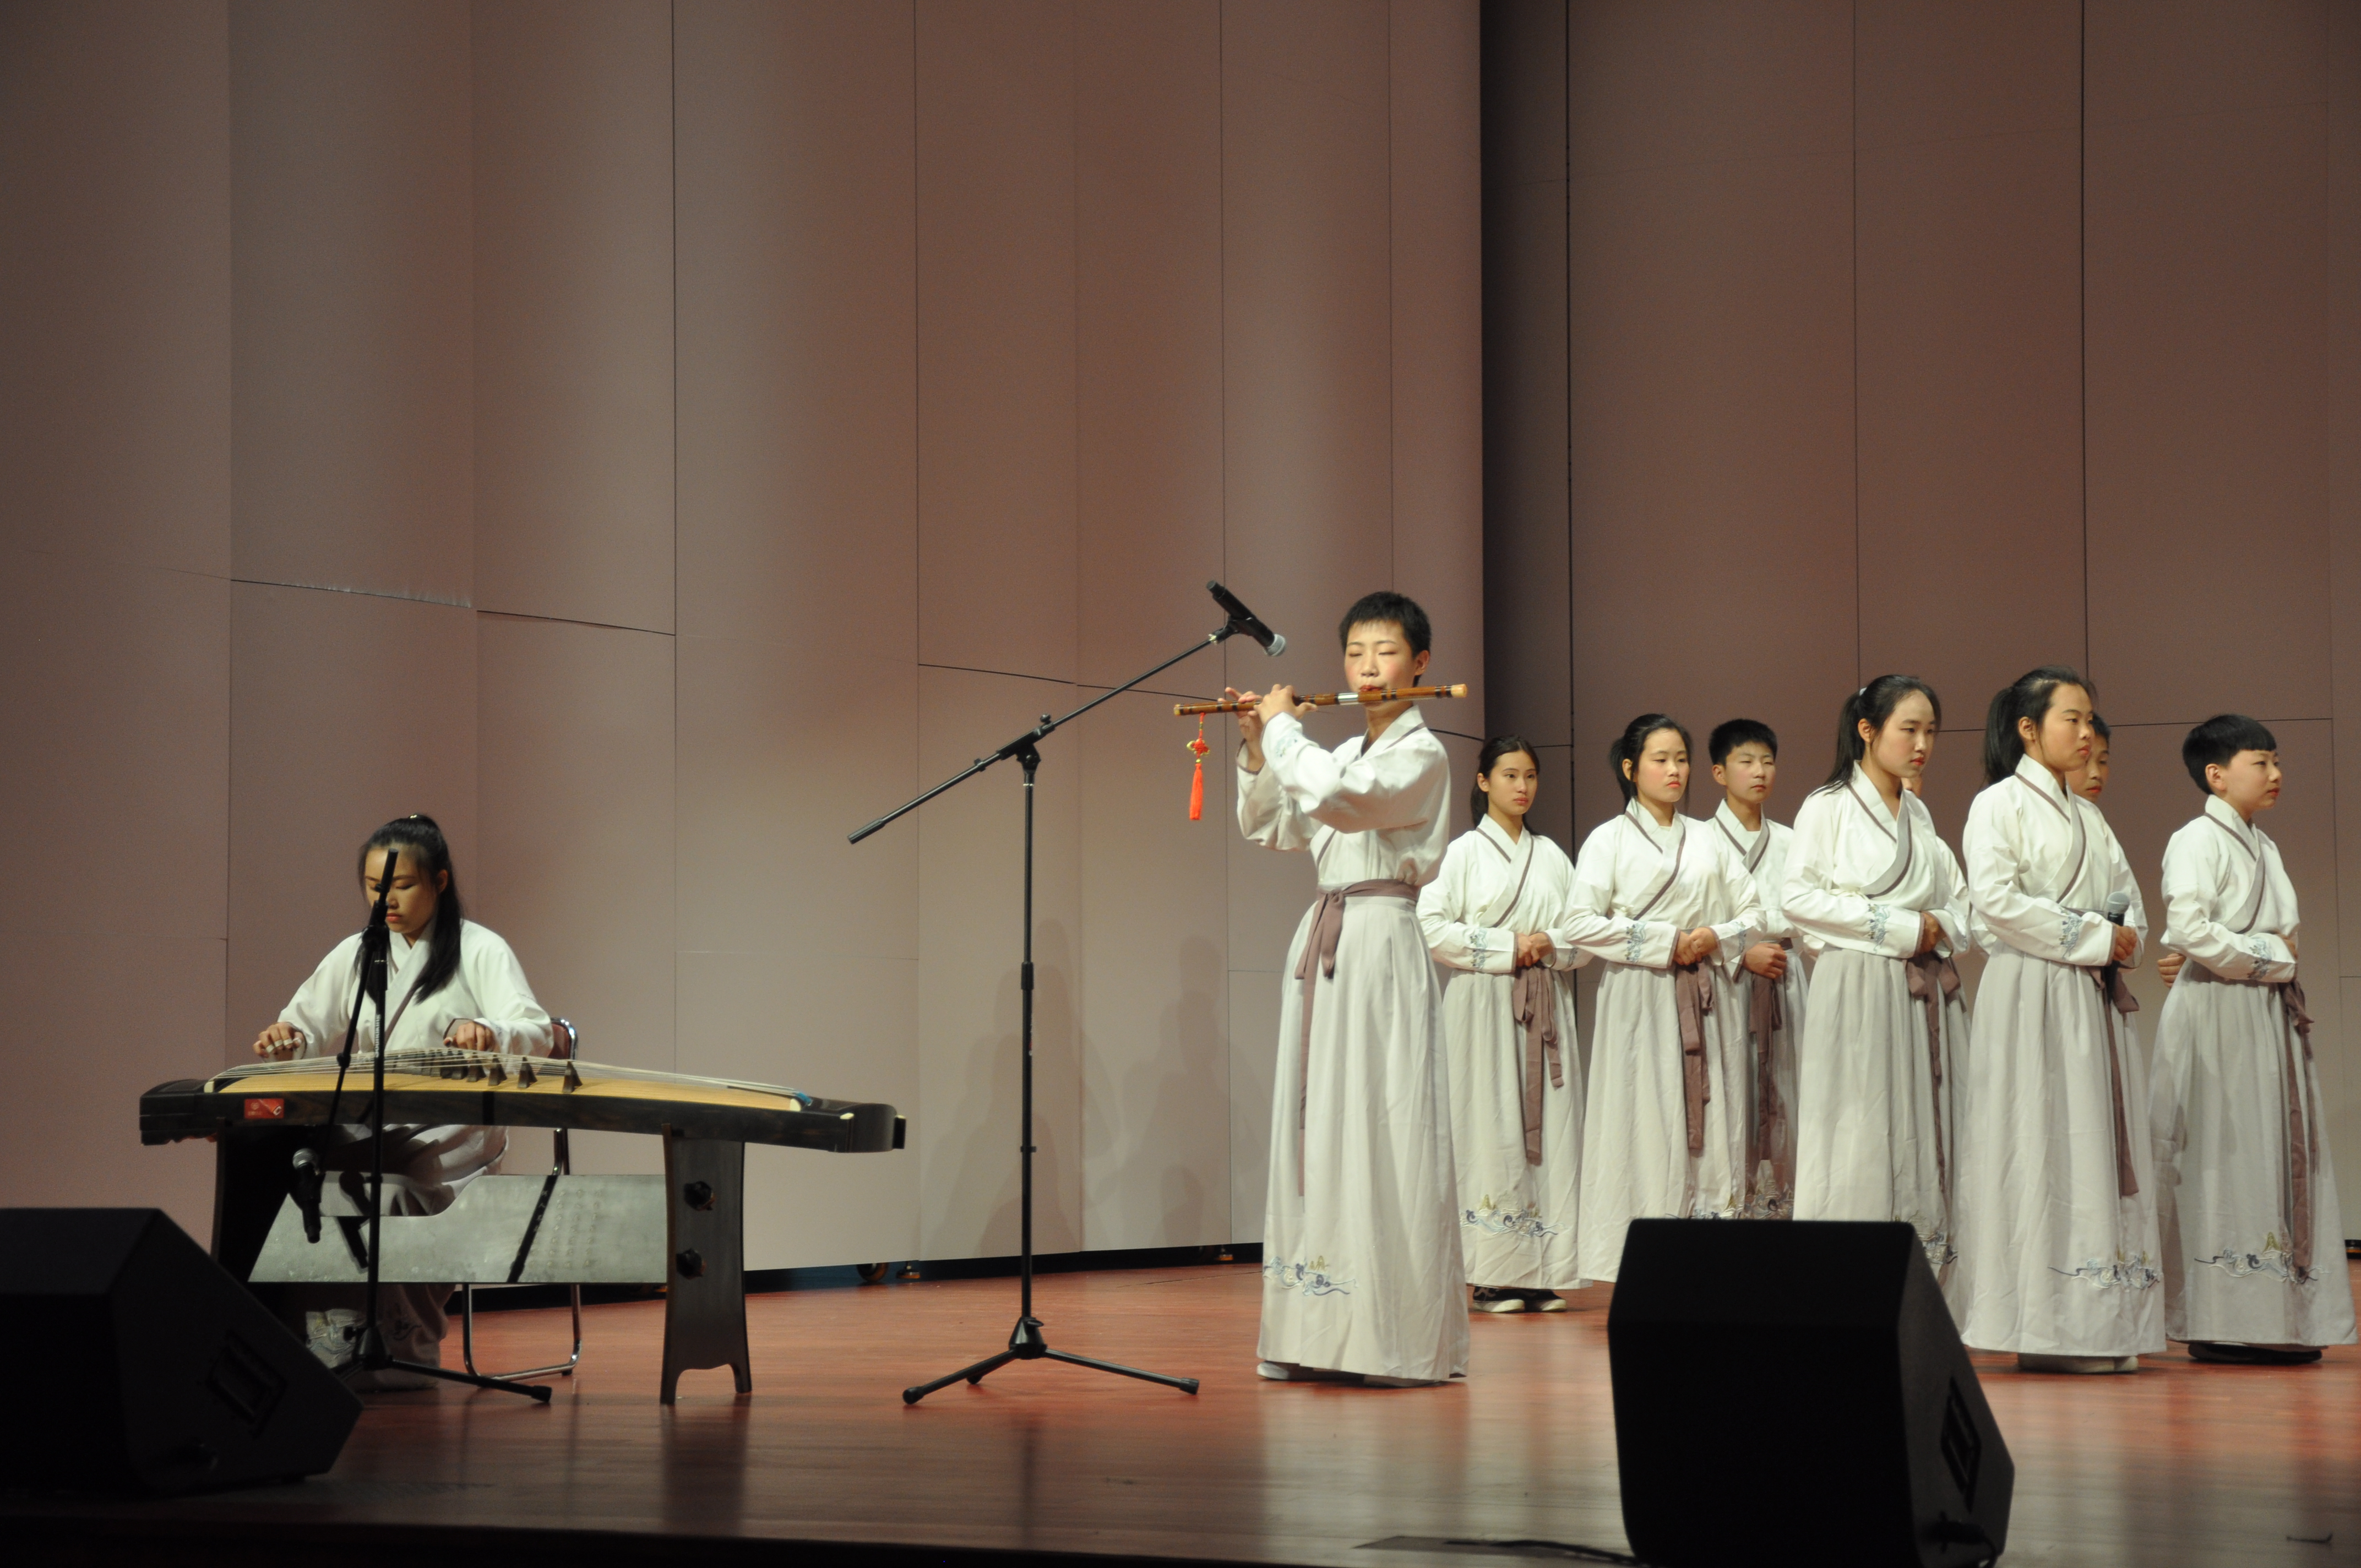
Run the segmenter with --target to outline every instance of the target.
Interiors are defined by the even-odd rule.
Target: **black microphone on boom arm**
[[[1206,586],[1209,592],[1228,616],[1232,631],[1247,635],[1262,646],[1267,653],[1275,657],[1284,652],[1287,643],[1285,637],[1270,629],[1218,581],[1209,581]]]

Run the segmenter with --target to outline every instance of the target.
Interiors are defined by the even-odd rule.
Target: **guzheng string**
[[[520,1066],[531,1062],[537,1073],[558,1074],[567,1064],[566,1059],[460,1049],[455,1047],[393,1051],[388,1058],[389,1072],[431,1070],[447,1067],[488,1066],[496,1061],[512,1079]],[[594,1074],[606,1079],[675,1085],[686,1084],[792,1098],[807,1108],[817,1102],[814,1095],[782,1086],[577,1061],[571,1063],[586,1083]],[[247,1079],[324,1070],[334,1063],[334,1058],[313,1058],[257,1063],[223,1069],[207,1080],[209,1090]],[[357,1050],[353,1057],[354,1069],[365,1073],[374,1070],[374,1054]]]

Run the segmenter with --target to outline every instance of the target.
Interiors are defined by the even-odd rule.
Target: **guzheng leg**
[[[661,1400],[675,1403],[679,1376],[685,1370],[728,1365],[734,1371],[737,1392],[752,1391],[742,1282],[743,1143],[687,1137],[668,1124],[664,1129],[669,1272]]]

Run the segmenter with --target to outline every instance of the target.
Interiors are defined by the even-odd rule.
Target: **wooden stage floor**
[[[1503,1561],[1465,1552],[1362,1551],[1387,1538],[1542,1539],[1624,1550],[1609,1394],[1604,1287],[1578,1294],[1568,1314],[1476,1319],[1471,1376],[1448,1387],[1406,1390],[1269,1384],[1253,1376],[1258,1274],[1247,1265],[1051,1276],[1036,1288],[1052,1346],[1202,1379],[1199,1397],[1052,1363],[1018,1364],[906,1409],[898,1391],[998,1348],[1014,1319],[1014,1280],[911,1283],[767,1295],[749,1300],[756,1392],[734,1397],[726,1371],[690,1374],[675,1409],[656,1403],[660,1304],[590,1309],[585,1365],[548,1406],[457,1388],[376,1397],[334,1472],[306,1484],[181,1502],[75,1506],[83,1541],[127,1531],[247,1563],[350,1535],[439,1552],[462,1542],[412,1532],[565,1530],[611,1532],[593,1559],[689,1536],[703,1559],[741,1560],[715,1537],[1392,1567]],[[2080,1378],[2021,1375],[2000,1356],[1977,1361],[2018,1472],[2007,1563],[2066,1565],[2335,1564],[2361,1552],[2361,1353],[2342,1347],[2308,1369],[2201,1366],[2176,1349],[2135,1376]],[[1713,1474],[1783,1440],[1779,1421],[1734,1409],[1703,1415],[1693,1479],[1709,1507]],[[489,1365],[544,1359],[564,1335],[564,1314],[532,1310],[478,1317]],[[16,1500],[0,1507],[17,1530],[60,1508]]]

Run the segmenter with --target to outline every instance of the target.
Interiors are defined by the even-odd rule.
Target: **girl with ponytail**
[[[1580,1273],[1592,1279],[1615,1278],[1629,1222],[1637,1216],[1739,1217],[1747,1206],[1751,1057],[1745,1023],[1714,1003],[1716,970],[1732,979],[1763,918],[1751,877],[1721,833],[1679,811],[1691,773],[1687,729],[1665,714],[1646,714],[1628,725],[1609,753],[1626,809],[1587,836],[1576,860],[1571,911],[1551,940],[1606,961],[1596,1002],[1581,1179]]]
[[[1955,959],[1968,949],[1970,924],[1963,877],[1916,790],[1939,730],[1942,707],[1933,687],[1915,675],[1881,674],[1844,700],[1839,716],[1834,766],[1797,813],[1781,902],[1786,917],[1819,952],[1799,1053],[1796,1218],[1910,1223],[1939,1284],[1952,1289],[1957,1256],[1956,1184],[1960,1165],[1958,1065],[1965,1051],[1969,1023]]]
[[[1964,1340],[1978,1349],[2015,1352],[2027,1371],[2136,1372],[2139,1355],[2165,1350],[2158,1212],[2143,1060],[2128,1014],[2136,1008],[2120,971],[2138,962],[2147,927],[2138,888],[2100,808],[2069,786],[2069,774],[2089,761],[2093,735],[2092,685],[2070,667],[2037,667],[1996,694],[1988,710],[1983,757],[1988,785],[1972,802],[1962,843],[1976,939],[1992,956],[1982,981],[1966,1072],[1960,1238]]]
[[[464,917],[449,848],[434,818],[415,815],[386,823],[367,838],[358,855],[358,887],[365,908],[374,908],[378,886],[391,862],[386,923],[390,933],[384,1015],[390,1054],[477,1051],[546,1056],[552,1045],[552,1022],[535,998],[513,952],[497,934]],[[506,1149],[506,1133],[493,1126],[388,1126],[385,1173],[389,1214],[433,1214],[449,1206],[467,1181],[495,1166]],[[334,1056],[340,1049],[359,983],[361,936],[357,932],[334,947],[253,1047],[256,1055],[272,1060]],[[428,1387],[430,1380],[393,1369],[358,1369],[350,1341],[362,1319],[357,1288],[313,1287],[300,1332],[358,1389]],[[382,1325],[396,1358],[437,1365],[451,1285],[386,1285]],[[371,1150],[366,1127],[340,1126],[320,1130],[321,1168],[331,1173],[368,1170]],[[374,1003],[361,1009],[355,1049],[377,1051],[379,1027]]]
[[[1485,742],[1470,802],[1475,828],[1450,843],[1436,878],[1421,891],[1418,915],[1429,948],[1447,976],[1443,1003],[1443,1036],[1449,1078],[1461,1250],[1476,1310],[1489,1312],[1562,1311],[1567,1304],[1556,1291],[1584,1286],[1575,1257],[1584,1103],[1572,973],[1589,955],[1552,933],[1568,913],[1575,868],[1564,850],[1525,822],[1538,790],[1537,750],[1519,736],[1503,735]]]

